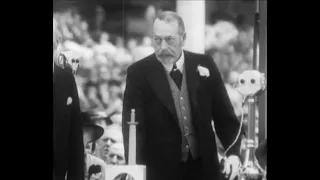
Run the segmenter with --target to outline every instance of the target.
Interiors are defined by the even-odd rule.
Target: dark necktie
[[[178,70],[176,64],[174,64],[173,67],[172,72],[171,70],[170,75],[173,80],[179,89],[180,90],[181,90],[182,76],[182,74],[179,69]]]

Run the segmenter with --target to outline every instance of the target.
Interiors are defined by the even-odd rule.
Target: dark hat
[[[84,130],[88,131],[90,134],[91,139],[90,142],[96,141],[97,140],[103,135],[104,131],[105,130],[101,127],[97,125],[95,125],[91,119],[91,117],[90,113],[86,112],[82,112],[81,114],[82,116],[83,126]]]
[[[89,175],[88,176],[90,180],[90,177],[94,174],[100,173],[101,171],[101,165],[96,165],[94,164],[90,166],[88,172]]]

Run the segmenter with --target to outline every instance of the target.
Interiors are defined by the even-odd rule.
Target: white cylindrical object
[[[129,129],[129,146],[128,163],[130,165],[135,165],[136,163],[136,125],[134,124],[135,122],[135,109],[131,110],[131,119]]]
[[[182,1],[178,0],[177,3],[177,12],[182,18],[184,22],[187,38],[183,49],[197,53],[204,53],[205,49],[205,0],[189,1]]]

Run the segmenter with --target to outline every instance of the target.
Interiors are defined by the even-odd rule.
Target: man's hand
[[[222,173],[225,174],[226,177],[230,177],[229,180],[232,180],[237,176],[241,166],[241,163],[239,157],[234,155],[232,155],[227,158],[223,160],[225,160],[224,165],[224,167]]]

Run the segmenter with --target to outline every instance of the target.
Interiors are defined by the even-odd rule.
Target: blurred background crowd
[[[79,54],[80,66],[76,79],[81,106],[81,110],[92,112],[95,123],[104,127],[105,133],[96,143],[95,152],[89,151],[88,152],[102,159],[108,164],[125,164],[122,141],[121,126],[122,99],[125,86],[126,70],[129,65],[153,53],[152,40],[150,36],[151,23],[157,12],[161,10],[175,10],[175,3],[170,1],[137,1],[129,0],[125,2],[110,1],[104,3],[92,1],[82,1],[78,3],[55,0],[54,5],[54,17],[57,21],[63,37],[61,50],[70,50]],[[249,1],[212,1],[206,3],[206,17],[205,34],[205,53],[213,57],[220,70],[236,113],[240,119],[242,107],[242,96],[234,87],[238,76],[242,71],[251,69],[253,56],[253,31],[254,3]],[[248,109],[244,108],[244,118]]]

